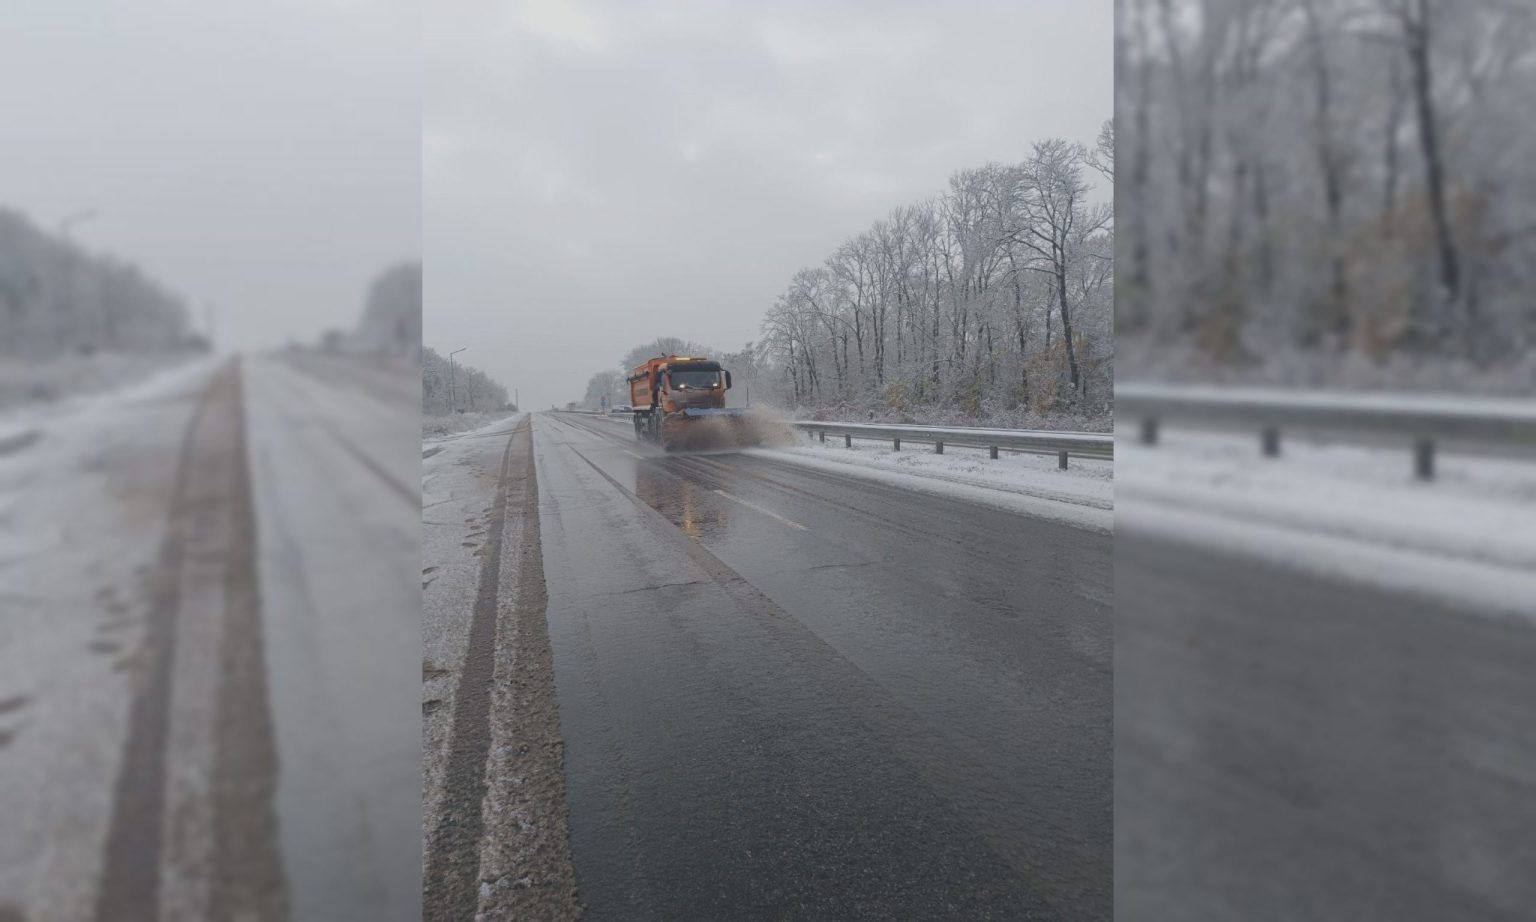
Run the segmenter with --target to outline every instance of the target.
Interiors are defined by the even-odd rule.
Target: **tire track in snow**
[[[461,920],[475,918],[478,906],[481,837],[484,826],[482,804],[486,789],[485,769],[490,748],[490,713],[495,662],[501,561],[514,448],[531,455],[531,428],[526,419],[516,427],[504,450],[484,546],[477,593],[454,702],[454,710],[441,813],[427,843],[423,901],[423,919]]]
[[[147,619],[141,662],[105,845],[95,918],[151,922],[165,918],[282,919],[287,911],[271,804],[276,768],[267,703],[254,559],[255,526],[246,454],[239,360],[220,371],[200,400],[181,448],[176,486]]]

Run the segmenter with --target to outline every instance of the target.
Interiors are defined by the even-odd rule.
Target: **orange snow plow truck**
[[[635,431],[638,439],[657,442],[667,451],[744,447],[751,440],[746,408],[726,408],[726,392],[731,386],[731,375],[715,361],[702,357],[672,355],[651,359],[633,369],[628,378]]]

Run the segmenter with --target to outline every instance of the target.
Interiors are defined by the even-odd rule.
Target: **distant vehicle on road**
[[[609,415],[613,416],[628,415],[634,412],[633,407],[626,405],[617,405],[609,410]]]

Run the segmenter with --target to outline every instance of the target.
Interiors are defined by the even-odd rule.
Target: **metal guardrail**
[[[1216,428],[1258,428],[1263,454],[1270,457],[1279,456],[1281,429],[1316,431],[1401,439],[1413,445],[1414,473],[1420,480],[1434,479],[1436,445],[1446,441],[1536,450],[1536,401],[1487,398],[1420,397],[1263,389],[1226,389],[1121,383],[1116,386],[1115,403],[1118,416],[1139,420],[1139,438],[1143,444],[1156,445],[1161,422],[1174,420]]]
[[[934,445],[936,453],[943,454],[946,445],[989,449],[990,457],[996,460],[1000,450],[1058,455],[1059,468],[1067,469],[1069,456],[1112,460],[1114,439],[1112,434],[1058,431],[888,425],[814,421],[792,421],[791,426],[817,436],[825,443],[827,435],[843,435],[846,447],[852,447],[852,439],[890,441],[898,452],[903,441]]]

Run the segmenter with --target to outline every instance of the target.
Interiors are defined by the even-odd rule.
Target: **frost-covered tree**
[[[1114,242],[1112,195],[1114,125],[1105,123],[1095,149],[1057,138],[1040,142],[1023,161],[956,172],[941,195],[897,208],[842,243],[819,264],[797,271],[763,316],[761,339],[726,353],[678,338],[665,338],[631,349],[619,365],[626,372],[651,356],[701,353],[718,359],[734,374],[733,402],[777,405],[793,412],[863,418],[875,416],[958,422],[988,419],[1044,425],[1108,424],[1113,392]],[[599,379],[594,376],[586,401],[593,407]]]
[[[776,371],[775,396],[785,405],[857,412],[942,413],[973,417],[1024,409],[1037,414],[1097,415],[1107,412],[1112,400],[1113,237],[1111,195],[1114,125],[1106,122],[1095,150],[1057,138],[1036,144],[1025,161],[956,172],[941,196],[897,209],[835,250],[823,264],[798,271],[763,321],[763,363]]]
[[[1131,367],[1170,372],[1191,353],[1216,367],[1291,368],[1291,377],[1326,381],[1348,365],[1366,361],[1392,367],[1455,360],[1489,369],[1529,360],[1536,343],[1536,238],[1529,216],[1536,211],[1536,126],[1527,116],[1536,81],[1536,5],[1491,0],[1120,0],[1117,10],[1118,108],[1127,116],[1117,144],[1123,161],[1124,246],[1130,267],[1121,282],[1117,309]]]
[[[670,355],[712,355],[708,347],[677,337],[662,337],[631,349],[620,362],[620,369],[625,373],[652,358]]]
[[[382,273],[371,283],[366,297],[364,310],[355,334],[356,343],[363,349],[413,354],[420,348],[422,325],[422,270],[419,261],[395,265]]]
[[[467,412],[499,410],[510,406],[507,388],[479,369],[456,361],[451,362],[432,349],[423,349],[422,363],[423,416],[442,416],[454,411]]]
[[[582,404],[585,408],[595,410],[601,409],[603,398],[607,398],[607,405],[611,407],[628,402],[628,390],[624,375],[617,371],[603,370],[594,374],[589,380]]]
[[[183,299],[130,263],[112,257],[89,253],[77,246],[37,228],[20,213],[0,208],[0,353],[40,358],[71,352],[164,350],[191,345],[188,309]]]

